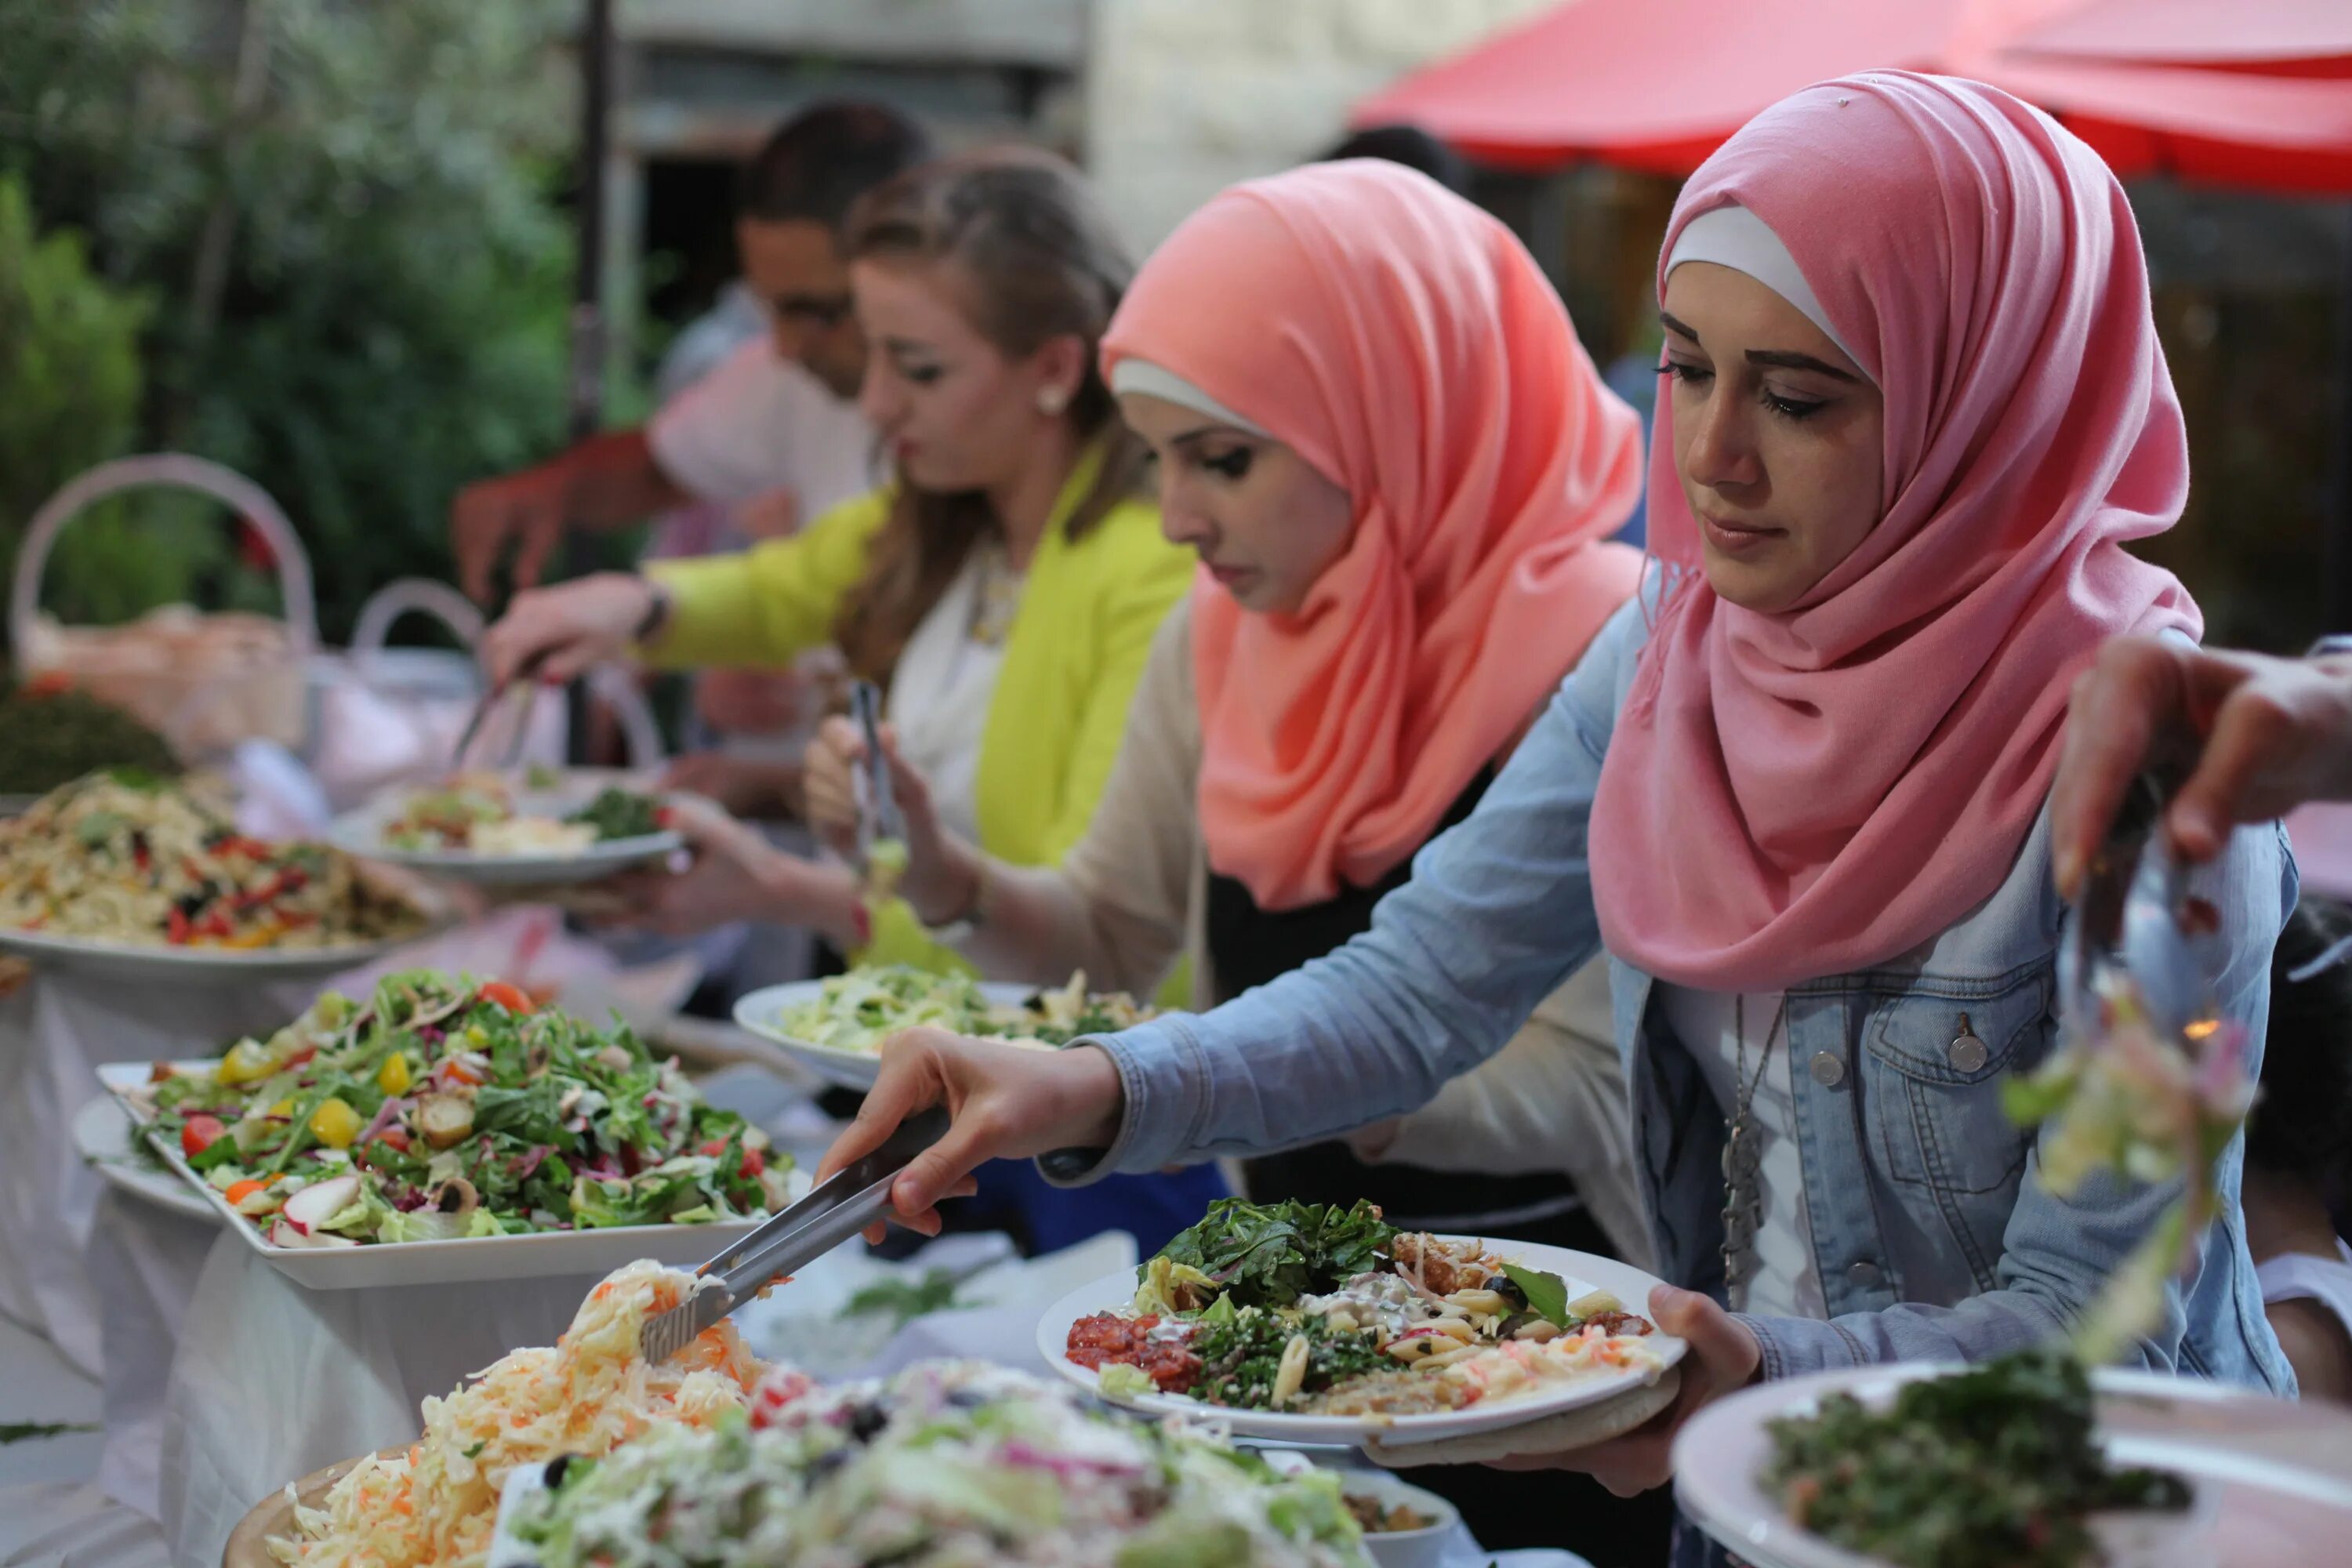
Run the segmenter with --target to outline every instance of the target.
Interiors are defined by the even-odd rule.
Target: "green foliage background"
[[[572,239],[556,198],[574,131],[574,68],[562,39],[572,10],[560,0],[0,0],[0,549],[10,552],[34,505],[75,472],[120,451],[171,447],[207,456],[253,478],[282,504],[310,547],[326,635],[340,638],[369,590],[400,574],[446,575],[446,504],[463,481],[543,456],[561,443]],[[234,536],[216,516],[167,504],[70,529],[50,574],[46,601],[72,618],[116,618],[163,598],[197,595],[209,604],[274,604],[268,580],[238,563]]]

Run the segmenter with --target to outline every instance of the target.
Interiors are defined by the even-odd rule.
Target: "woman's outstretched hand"
[[[1125,1099],[1118,1068],[1108,1053],[1091,1046],[1050,1051],[960,1036],[932,1026],[903,1030],[884,1044],[881,1068],[856,1117],[825,1154],[815,1177],[820,1182],[881,1145],[910,1114],[943,1105],[952,1117],[948,1133],[903,1170],[891,1189],[893,1217],[908,1227],[931,1236],[940,1232],[939,1201],[970,1192],[971,1173],[990,1159],[1029,1157],[1065,1148],[1108,1148],[1118,1131]],[[878,1242],[885,1227],[878,1224],[866,1233]]]
[[[2179,763],[2188,771],[2165,816],[2165,832],[2173,850],[2187,862],[2203,862],[2218,855],[2234,826],[2273,818],[2309,800],[2352,798],[2352,658],[2291,659],[2191,647],[2154,638],[2126,637],[2108,642],[2073,689],[2062,755],[2052,792],[2053,867],[2061,895],[2074,898],[2135,775],[2152,763]]]

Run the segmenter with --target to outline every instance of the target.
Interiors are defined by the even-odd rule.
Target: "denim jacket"
[[[2060,1200],[2036,1184],[2035,1132],[2011,1125],[2000,1105],[2000,1079],[2041,1062],[2057,1043],[2055,960],[2069,914],[2052,889],[2046,811],[1998,891],[1932,942],[1871,970],[1804,981],[1789,988],[1786,1016],[1798,1141],[1816,1260],[1832,1316],[1825,1321],[1750,1317],[1768,1378],[1899,1359],[1977,1360],[2064,1332],[2179,1190],[2111,1181]],[[1533,1006],[1601,946],[1586,859],[1586,831],[1604,752],[1648,629],[1639,598],[1605,627],[1469,819],[1423,849],[1409,883],[1381,901],[1370,930],[1330,955],[1202,1016],[1177,1015],[1097,1041],[1119,1068],[1127,1108],[1117,1142],[1099,1157],[1070,1152],[1045,1162],[1047,1176],[1064,1181],[1307,1143],[1417,1107],[1502,1046]],[[1631,1093],[1637,1161],[1664,1278],[1722,1299],[1723,1114],[1689,1053],[1650,1005],[1653,978],[1612,956],[1614,1028]],[[2170,1288],[2162,1321],[2138,1348],[2143,1364],[2291,1393],[2294,1377],[2265,1320],[2238,1202],[2241,1147],[2234,1142],[2221,1162],[2221,1206],[2192,1270]],[[2259,1063],[2273,947],[2297,889],[2282,830],[2242,828],[2195,886],[2221,910],[2221,931],[2202,942],[2224,1013],[2249,1026]]]

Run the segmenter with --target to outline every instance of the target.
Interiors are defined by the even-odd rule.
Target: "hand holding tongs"
[[[490,683],[483,693],[452,750],[450,764],[451,773],[462,771],[466,754],[490,712],[509,691],[520,683],[527,692],[511,733],[506,757],[498,771],[509,772],[519,761],[529,737],[530,716],[537,700],[538,685],[535,676],[552,648],[547,648],[529,656],[507,680]]]
[[[791,1275],[854,1237],[886,1214],[891,1184],[914,1158],[938,1142],[949,1129],[950,1116],[943,1109],[910,1115],[880,1147],[845,1168],[698,1270],[698,1287],[683,1304],[646,1321],[640,1333],[640,1352],[649,1363],[666,1361],[779,1277]]]
[[[857,858],[862,868],[869,863],[875,843],[886,839],[904,842],[903,825],[891,785],[889,765],[884,754],[879,731],[880,690],[873,682],[860,679],[853,683],[851,692],[852,714],[861,731],[866,752],[859,770],[860,806],[856,835]]]
[[[2166,843],[2159,826],[2171,792],[2168,779],[2152,771],[2136,775],[2097,853],[2084,875],[2071,937],[2060,953],[2060,992],[2076,1028],[2089,1028],[2115,972],[2129,976],[2158,1027],[2171,1038],[2213,1012],[2211,979],[2191,944],[2191,926],[2201,905],[2187,893],[2185,869]]]

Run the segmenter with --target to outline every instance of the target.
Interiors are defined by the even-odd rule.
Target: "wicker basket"
[[[310,565],[295,531],[278,505],[253,482],[215,463],[179,454],[155,454],[111,461],[79,476],[45,503],[27,528],[17,554],[9,613],[10,645],[20,679],[53,671],[139,717],[191,763],[215,759],[246,739],[268,739],[300,752],[309,738],[307,665],[318,641]],[[55,540],[68,522],[96,502],[126,490],[152,487],[187,489],[223,501],[259,532],[273,552],[280,584],[283,620],[248,615],[206,614],[184,605],[165,606],[122,626],[64,627],[38,609],[43,574]]]

